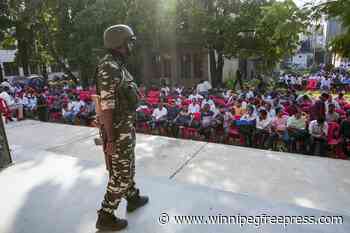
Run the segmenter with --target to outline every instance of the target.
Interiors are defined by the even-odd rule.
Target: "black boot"
[[[140,196],[138,190],[136,194],[136,195],[130,198],[127,198],[127,212],[132,212],[141,207],[147,204],[149,200],[150,199],[146,196]]]
[[[96,223],[96,227],[98,230],[105,231],[118,231],[123,229],[127,227],[128,223],[126,220],[117,218],[115,215],[102,210],[99,210],[98,213],[98,218]]]

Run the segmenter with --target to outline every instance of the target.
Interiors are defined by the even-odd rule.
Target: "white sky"
[[[326,0],[292,0],[300,7],[301,7],[306,3],[318,3]]]

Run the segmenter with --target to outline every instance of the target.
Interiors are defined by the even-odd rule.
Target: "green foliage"
[[[265,0],[223,0],[219,1],[201,0],[66,0],[44,0],[40,1],[10,0],[0,18],[0,35],[3,39],[3,46],[12,46],[17,38],[19,53],[18,57],[22,64],[36,63],[41,64],[52,62],[60,64],[68,74],[73,75],[69,67],[77,67],[80,72],[80,79],[86,84],[93,78],[95,67],[99,57],[104,55],[102,36],[104,29],[111,25],[119,23],[129,24],[134,28],[138,38],[137,55],[142,49],[155,53],[161,50],[165,50],[174,45],[203,49],[208,49],[210,57],[210,68],[213,80],[217,83],[221,83],[224,63],[224,58],[253,58],[259,61],[261,72],[270,69],[285,56],[291,54],[296,48],[298,44],[298,34],[303,31],[308,18],[307,13],[297,8],[292,0],[281,2]],[[131,67],[138,78],[142,76],[140,67],[143,60],[141,56],[133,56],[131,60]]]
[[[335,1],[330,1],[319,5],[313,8],[314,12],[313,17],[318,19],[323,15],[321,14],[325,14],[331,19],[335,19],[339,20],[344,28],[344,33],[336,37],[332,40],[328,46],[334,52],[344,57],[350,58],[350,13],[349,15],[350,9],[350,0],[333,0]]]

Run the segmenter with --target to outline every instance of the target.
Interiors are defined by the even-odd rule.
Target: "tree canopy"
[[[98,58],[103,54],[102,43],[103,30],[109,26],[118,23],[130,24],[135,30],[141,41],[138,45],[138,49],[149,47],[156,50],[163,46],[168,46],[170,40],[182,44],[207,50],[210,58],[210,71],[215,85],[221,83],[225,58],[236,57],[242,59],[254,58],[260,61],[264,70],[270,69],[284,57],[293,53],[297,47],[300,33],[306,28],[308,16],[306,12],[296,7],[292,0],[279,1],[269,0],[122,0],[45,0],[38,1],[19,0],[7,0],[4,5],[0,18],[0,35],[3,47],[12,47],[17,43],[18,52],[17,57],[20,64],[26,69],[32,63],[39,64],[56,63],[60,65],[66,73],[75,78],[72,72],[73,68],[79,70],[82,81],[86,83],[92,78]],[[132,60],[132,66],[137,67],[142,63],[142,58],[134,56]],[[176,40],[171,36],[176,32]],[[135,68],[136,72],[141,70]]]

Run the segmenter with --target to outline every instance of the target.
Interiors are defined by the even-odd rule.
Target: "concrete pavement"
[[[349,221],[350,214],[348,196],[350,192],[350,163],[346,161],[280,153],[193,141],[182,140],[139,134],[137,146],[137,180],[142,189],[152,197],[150,205],[136,213],[127,217],[131,225],[127,232],[258,232],[252,225],[241,228],[236,225],[183,225],[171,223],[162,227],[157,221],[158,217],[163,212],[168,214],[171,220],[174,215],[259,215],[263,214],[274,215],[342,215],[345,223],[341,225],[290,225],[285,229],[278,225],[264,225],[259,232],[350,232]],[[107,177],[105,172],[101,149],[93,144],[93,139],[97,134],[96,129],[30,121],[10,123],[6,127],[15,165],[0,172],[0,184],[7,189],[1,191],[3,197],[0,203],[2,207],[0,233],[89,232],[94,231],[95,212],[103,195]],[[125,207],[118,211],[118,216],[125,217]]]

